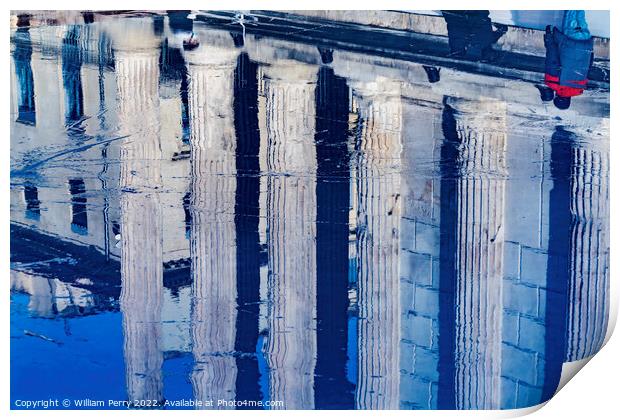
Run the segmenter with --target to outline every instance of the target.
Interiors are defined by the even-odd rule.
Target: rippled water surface
[[[563,362],[581,359],[599,350],[606,332],[609,252],[608,235],[608,90],[595,89],[574,100],[573,110],[560,112],[542,104],[533,83],[442,67],[440,81],[431,85],[421,64],[362,50],[326,48],[321,44],[242,32],[237,23],[228,28],[173,16],[106,16],[91,23],[50,21],[11,30],[11,401],[59,398],[140,402],[213,401],[215,408],[235,408],[217,402],[247,401],[254,408],[357,408],[361,409],[508,408],[531,406],[547,399],[555,392]],[[183,47],[192,32],[200,44]]]

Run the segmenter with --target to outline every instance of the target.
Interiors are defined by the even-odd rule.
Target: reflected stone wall
[[[507,408],[526,407],[547,399],[555,393],[564,361],[578,360],[598,350],[605,336],[607,323],[609,242],[607,237],[608,225],[608,157],[607,144],[600,135],[606,135],[604,125],[589,132],[558,126],[553,133],[534,131],[531,135],[511,134],[509,145],[509,165],[510,177],[507,183],[507,238],[505,250],[502,385],[502,405]],[[524,116],[511,116],[511,124],[524,124]],[[531,195],[540,196],[537,207],[531,204]],[[532,177],[531,173],[542,173],[543,177]]]
[[[436,409],[438,402],[438,371],[439,351],[438,347],[440,296],[440,179],[436,175],[440,168],[442,139],[442,97],[426,100],[417,99],[427,97],[426,89],[418,88],[413,98],[403,102],[403,155],[402,178],[403,199],[400,238],[401,345],[400,365],[401,375],[400,391],[401,409]]]
[[[556,328],[547,311],[548,299],[555,299],[549,310],[557,309],[560,296],[557,289],[547,278],[551,215],[550,203],[553,183],[549,175],[552,145],[547,132],[521,132],[513,130],[508,133],[507,152],[507,164],[509,176],[506,182],[505,228],[503,285],[502,355],[501,402],[505,408],[519,408],[538,404],[543,396],[545,384],[553,375],[550,371],[557,362],[551,361],[554,357],[547,349],[547,341],[552,342],[551,336],[545,332],[546,325],[551,329]],[[508,115],[508,126],[519,126],[529,123],[523,115]],[[552,218],[556,220],[562,216],[556,214]]]

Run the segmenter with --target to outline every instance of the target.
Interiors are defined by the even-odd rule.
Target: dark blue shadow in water
[[[570,275],[569,255],[570,251],[571,203],[571,170],[573,166],[572,150],[573,142],[573,134],[557,126],[550,143],[551,147],[550,172],[553,180],[553,187],[550,192],[549,203],[549,239],[547,269],[547,285],[545,317],[546,321],[545,336],[545,356],[544,383],[542,397],[542,401],[550,399],[556,391],[559,381],[566,348],[566,319],[567,304],[566,299],[567,287]]]
[[[440,285],[439,327],[438,342],[439,354],[438,371],[439,375],[437,405],[437,409],[455,409],[455,333],[454,329],[456,316],[455,311],[456,263],[455,259],[457,239],[457,194],[456,185],[458,177],[457,161],[459,140],[456,129],[456,122],[454,116],[454,110],[449,106],[445,104],[442,119],[442,126],[444,137],[440,153],[440,242]]]
[[[235,350],[245,354],[236,359],[238,372],[236,382],[236,400],[258,401],[262,399],[259,383],[260,376],[256,351],[259,329],[260,275],[259,209],[260,181],[259,152],[260,142],[258,122],[258,101],[257,64],[250,61],[246,52],[238,57],[234,83],[234,121],[237,138],[236,156],[237,184],[235,203],[235,220],[237,243],[237,296],[238,314],[236,322],[236,331]]]
[[[348,381],[346,372],[347,358],[347,341],[348,277],[349,262],[348,251],[350,188],[349,154],[347,144],[349,101],[349,90],[345,80],[335,75],[331,68],[322,67],[319,71],[316,93],[316,146],[318,167],[316,192],[317,196],[317,238],[316,242],[317,274],[317,361],[315,371],[315,407],[322,409],[352,409],[354,405],[354,385]]]

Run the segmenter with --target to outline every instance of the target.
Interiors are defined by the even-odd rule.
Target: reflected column
[[[315,95],[317,67],[283,60],[264,68],[268,139],[267,162],[269,173],[267,198],[268,262],[269,272],[268,283],[269,311],[268,315],[269,335],[267,345],[267,359],[270,370],[270,400],[284,401],[283,409],[310,409],[314,407],[314,371],[316,360],[316,224],[316,152],[314,143],[315,125]]]
[[[402,108],[399,83],[384,79],[373,82],[351,84],[359,109],[361,124],[361,133],[356,146],[359,153],[358,164],[358,195],[357,272],[359,314],[358,329],[358,380],[356,394],[356,409],[399,409],[400,368],[399,364],[400,318],[399,271],[399,235],[401,212],[400,187]]]
[[[442,254],[441,287],[448,297],[443,299],[440,317],[440,408],[473,409],[498,409],[500,404],[503,257],[506,124],[506,103],[489,99],[472,101],[447,97],[443,125],[447,148],[452,148],[454,153],[441,152],[444,165],[454,164],[455,172],[444,173],[441,195]]]
[[[609,274],[609,243],[608,239],[609,225],[609,144],[601,138],[586,138],[577,135],[572,136],[571,159],[563,164],[570,165],[570,211],[571,215],[569,255],[569,279],[567,291],[567,318],[566,361],[576,361],[592,355],[601,348],[606,334],[609,308],[608,302]]]
[[[189,102],[191,188],[190,207],[192,224],[190,230],[190,250],[192,282],[192,346],[195,364],[191,377],[195,398],[199,400],[234,400],[237,370],[234,356],[237,288],[236,239],[234,211],[236,186],[235,134],[233,100],[235,67],[238,53],[232,46],[232,40],[227,33],[223,33],[230,46],[216,46],[219,32],[202,31],[197,34],[201,44],[197,49],[185,53],[188,67],[188,98]],[[215,408],[229,408],[215,404]]]
[[[161,154],[159,125],[158,66],[159,53],[157,39],[152,35],[148,21],[133,22],[114,34],[115,62],[116,79],[118,90],[120,134],[129,136],[122,141],[120,148],[121,230],[121,277],[122,285],[120,303],[123,316],[124,350],[128,399],[132,401],[150,400],[163,401],[163,391],[161,337],[161,313],[163,286],[163,269],[162,246],[163,230],[159,190],[161,186]]]

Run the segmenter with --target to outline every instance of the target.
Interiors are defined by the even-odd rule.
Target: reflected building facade
[[[67,160],[47,173],[24,141],[14,145],[14,160],[26,162],[12,193],[12,249],[23,253],[12,266],[12,291],[31,295],[30,312],[44,318],[90,315],[113,308],[115,298],[121,311],[127,399],[165,401],[164,374],[169,358],[193,358],[187,373],[192,398],[203,400],[283,401],[283,409],[340,408],[379,409],[483,409],[527,407],[549,398],[556,389],[562,363],[590,356],[603,344],[608,318],[609,248],[608,154],[604,119],[594,113],[583,117],[596,133],[582,127],[559,127],[551,134],[546,113],[535,136],[512,128],[533,125],[532,114],[505,97],[503,78],[486,77],[482,89],[465,89],[454,80],[469,74],[443,67],[441,80],[430,86],[423,65],[363,53],[333,50],[210,28],[205,22],[193,22],[197,45],[181,51],[188,28],[171,29],[170,16],[101,21],[96,13],[88,25],[66,25],[55,48],[55,70],[32,42],[36,29],[15,30],[13,89],[16,138],[38,138],[51,127],[73,148],[76,139],[88,146],[83,155],[97,170]],[[78,261],[69,282],[60,277],[40,286],[59,270],[39,264],[55,257],[42,251],[39,263],[31,266],[28,230],[58,238],[58,250],[78,246],[105,257],[120,283],[120,295],[101,291],[115,286],[114,279],[99,287],[103,275],[78,274],[92,259]],[[48,84],[59,107],[34,93]],[[98,40],[96,70],[88,50],[91,40]],[[76,302],[52,304],[68,293]]]

